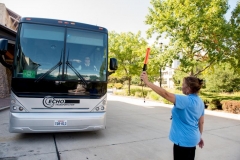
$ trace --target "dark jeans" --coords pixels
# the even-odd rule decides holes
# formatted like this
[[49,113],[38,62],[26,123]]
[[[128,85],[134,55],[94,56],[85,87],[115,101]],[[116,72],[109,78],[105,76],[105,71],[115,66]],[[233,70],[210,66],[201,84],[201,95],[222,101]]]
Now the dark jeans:
[[196,147],[184,147],[174,144],[173,149],[173,154],[174,160],[194,160],[195,157],[195,153]]

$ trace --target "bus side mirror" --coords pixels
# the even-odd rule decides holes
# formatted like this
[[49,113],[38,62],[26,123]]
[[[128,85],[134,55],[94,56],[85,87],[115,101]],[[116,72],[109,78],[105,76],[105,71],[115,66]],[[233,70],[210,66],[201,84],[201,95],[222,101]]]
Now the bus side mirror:
[[4,66],[10,69],[12,69],[12,65],[9,64],[5,62],[4,58],[3,60],[3,55],[5,55],[7,51],[8,45],[8,40],[6,39],[0,39],[0,63]]
[[0,39],[0,55],[4,55],[7,51],[8,45],[8,40],[6,39]]
[[110,58],[110,70],[117,70],[118,68],[118,66],[117,59],[113,58]]

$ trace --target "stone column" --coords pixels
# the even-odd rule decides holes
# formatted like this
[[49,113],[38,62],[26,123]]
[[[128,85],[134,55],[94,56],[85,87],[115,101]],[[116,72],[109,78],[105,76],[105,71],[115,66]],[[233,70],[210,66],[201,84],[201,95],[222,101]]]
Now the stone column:
[[9,91],[8,85],[8,81],[6,69],[0,62],[0,98],[3,98],[8,97],[10,92]]

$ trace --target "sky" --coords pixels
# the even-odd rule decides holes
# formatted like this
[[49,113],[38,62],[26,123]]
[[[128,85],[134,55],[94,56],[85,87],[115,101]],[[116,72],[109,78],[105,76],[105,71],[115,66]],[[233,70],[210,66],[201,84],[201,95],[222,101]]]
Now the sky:
[[117,32],[126,32],[130,31],[135,33],[139,30],[145,31],[148,27],[144,24],[145,16],[147,15],[150,4],[150,0],[0,0],[0,3],[5,3],[6,7],[23,17],[38,17],[58,19],[67,20],[85,23],[101,26],[106,28],[110,31],[114,30]]
[[[131,32],[136,33],[141,30],[142,37],[146,38],[146,30],[151,27],[144,23],[146,15],[149,13],[149,7],[151,7],[150,0],[0,0],[0,3],[4,3],[6,6],[8,8],[22,17],[38,17],[56,19],[66,20],[84,23],[96,25],[107,28],[110,31],[115,31],[119,33],[124,32]],[[237,0],[229,0],[230,9],[226,15],[226,19],[230,19],[231,11],[236,7]],[[147,40],[151,43],[151,40]]]

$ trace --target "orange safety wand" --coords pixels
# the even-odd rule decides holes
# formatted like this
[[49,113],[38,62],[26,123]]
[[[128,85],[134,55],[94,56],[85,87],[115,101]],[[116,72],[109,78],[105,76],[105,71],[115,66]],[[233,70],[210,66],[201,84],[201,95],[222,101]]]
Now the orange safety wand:
[[143,71],[146,71],[147,69],[148,58],[150,53],[150,48],[147,48],[146,54],[143,67]]

